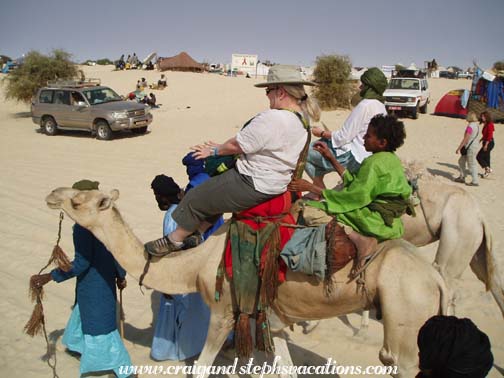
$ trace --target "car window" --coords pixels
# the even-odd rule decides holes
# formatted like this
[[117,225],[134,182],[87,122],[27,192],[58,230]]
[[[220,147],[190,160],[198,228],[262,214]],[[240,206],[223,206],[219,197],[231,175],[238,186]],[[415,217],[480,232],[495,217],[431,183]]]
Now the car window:
[[72,105],[77,105],[80,103],[84,103],[85,105],[85,100],[81,93],[74,91],[71,94]]
[[56,90],[54,94],[54,104],[57,104],[70,105],[70,95],[69,91]]
[[120,96],[110,88],[99,88],[95,89],[90,89],[83,91],[83,93],[91,105],[94,105],[102,103],[114,101],[118,101],[122,100]]
[[43,90],[40,92],[39,101],[41,103],[52,103],[53,99],[53,93],[55,93],[51,90]]

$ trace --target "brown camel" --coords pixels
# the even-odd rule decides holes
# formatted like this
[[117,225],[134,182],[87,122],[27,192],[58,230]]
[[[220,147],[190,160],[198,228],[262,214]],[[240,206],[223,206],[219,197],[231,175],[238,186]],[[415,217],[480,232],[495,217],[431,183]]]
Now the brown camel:
[[[303,274],[288,272],[286,282],[279,286],[278,297],[272,307],[271,321],[273,329],[279,331],[284,327],[303,320],[329,318],[373,307],[383,315],[384,341],[378,357],[386,365],[397,365],[399,370],[395,377],[414,377],[417,370],[417,355],[416,336],[419,329],[427,319],[436,314],[446,314],[447,290],[443,279],[435,269],[418,255],[415,246],[402,240],[386,241],[381,244],[382,251],[366,271],[366,296],[356,281],[348,282],[351,264],[333,275],[334,291],[327,297],[321,283]],[[144,280],[145,285],[163,293],[180,294],[199,291],[210,309],[211,316],[207,339],[196,365],[211,366],[234,323],[229,282],[224,282],[223,294],[219,302],[214,301],[215,276],[222,254],[228,225],[226,224],[201,246],[187,251],[173,253],[163,258],[153,258],[149,271]],[[109,249],[116,259],[131,276],[138,279],[142,273],[147,257],[142,244],[122,218],[114,203],[120,193],[115,189],[108,195],[100,191],[80,191],[69,188],[57,188],[45,200],[51,209],[62,209],[76,222],[91,231]],[[285,340],[280,337],[274,337],[276,352],[284,353],[280,361],[284,364],[291,363]]]

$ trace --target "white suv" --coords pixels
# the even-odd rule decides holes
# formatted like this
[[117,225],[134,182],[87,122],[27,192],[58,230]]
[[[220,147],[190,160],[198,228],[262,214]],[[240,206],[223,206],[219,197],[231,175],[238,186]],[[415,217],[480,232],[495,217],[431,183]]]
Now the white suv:
[[387,89],[384,93],[385,101],[385,107],[389,113],[409,113],[413,118],[417,120],[419,112],[424,114],[427,113],[427,108],[430,101],[430,94],[427,79],[418,77],[393,77],[390,81]]

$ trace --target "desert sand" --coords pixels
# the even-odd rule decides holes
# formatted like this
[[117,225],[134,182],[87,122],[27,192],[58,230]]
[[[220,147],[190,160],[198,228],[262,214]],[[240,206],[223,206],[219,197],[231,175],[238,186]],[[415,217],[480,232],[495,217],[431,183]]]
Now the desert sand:
[[[31,338],[23,333],[23,327],[31,313],[33,306],[28,297],[28,279],[45,265],[57,237],[58,213],[46,207],[44,198],[53,188],[70,185],[79,179],[88,178],[100,181],[102,190],[120,189],[121,195],[117,204],[124,217],[141,240],[148,241],[161,236],[163,213],[158,209],[149,184],[155,175],[163,173],[172,176],[182,186],[188,181],[181,160],[191,145],[208,140],[222,142],[236,133],[244,122],[269,105],[263,90],[252,86],[263,79],[232,78],[208,74],[166,72],[169,87],[162,91],[155,91],[160,108],[153,110],[154,120],[146,135],[136,136],[126,133],[110,141],[98,141],[86,133],[65,133],[52,137],[42,134],[31,119],[29,106],[4,100],[2,88],[0,106],[0,242],[4,259],[0,265],[0,284],[2,295],[0,337],[0,376],[35,378],[51,376],[51,371],[42,358],[45,353],[45,342],[42,336]],[[369,335],[365,340],[352,336],[361,319],[353,313],[350,327],[335,319],[324,320],[311,334],[303,335],[300,326],[289,332],[291,352],[295,365],[323,365],[329,357],[344,365],[380,365],[378,354],[382,341],[383,328],[377,320],[371,320]],[[418,120],[404,119],[407,132],[406,144],[397,151],[401,158],[420,161],[432,172],[447,183],[458,174],[456,148],[464,132],[465,120],[421,114]],[[504,370],[504,331],[502,315],[493,299],[468,268],[459,281],[460,297],[457,309],[457,316],[471,318],[490,338],[496,365],[488,377],[501,377]],[[150,289],[141,293],[135,280],[131,278],[123,296],[126,316],[125,344],[135,365],[153,365],[186,364],[182,362],[155,362],[149,358],[153,318],[157,312],[157,295]],[[501,125],[496,125],[496,147],[492,153],[493,175],[480,181],[480,187],[467,187],[467,191],[477,198],[493,233],[493,248],[498,257],[499,270],[504,273],[504,257],[502,253],[504,238],[504,203],[499,199],[504,197],[504,165],[501,155]],[[47,329],[52,336],[60,339],[73,305],[75,281],[71,280],[61,284],[51,282],[46,286],[45,309]],[[127,71],[115,72],[111,66],[84,67],[87,77],[96,77],[122,95],[134,90],[138,79],[145,77],[149,83],[157,81],[161,73],[154,71]],[[429,79],[432,97],[428,113],[432,113],[440,97],[450,89],[469,88],[470,80]],[[79,360],[58,349],[57,356],[57,370],[61,378],[78,376]],[[332,129],[340,127],[350,110],[323,112],[322,121]],[[61,247],[73,257],[71,220],[66,218],[63,223]],[[425,258],[432,261],[437,243],[424,248]],[[216,362],[223,364],[231,364],[222,354]]]

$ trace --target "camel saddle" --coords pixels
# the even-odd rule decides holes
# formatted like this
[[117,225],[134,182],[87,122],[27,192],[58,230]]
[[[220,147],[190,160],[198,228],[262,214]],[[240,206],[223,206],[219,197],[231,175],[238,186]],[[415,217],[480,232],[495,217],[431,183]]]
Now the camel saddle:
[[357,251],[354,243],[350,240],[343,227],[338,224],[335,217],[326,225],[325,232],[325,236],[327,245],[326,248],[326,277],[331,277],[333,273],[337,272],[348,264],[349,262],[357,257]]

